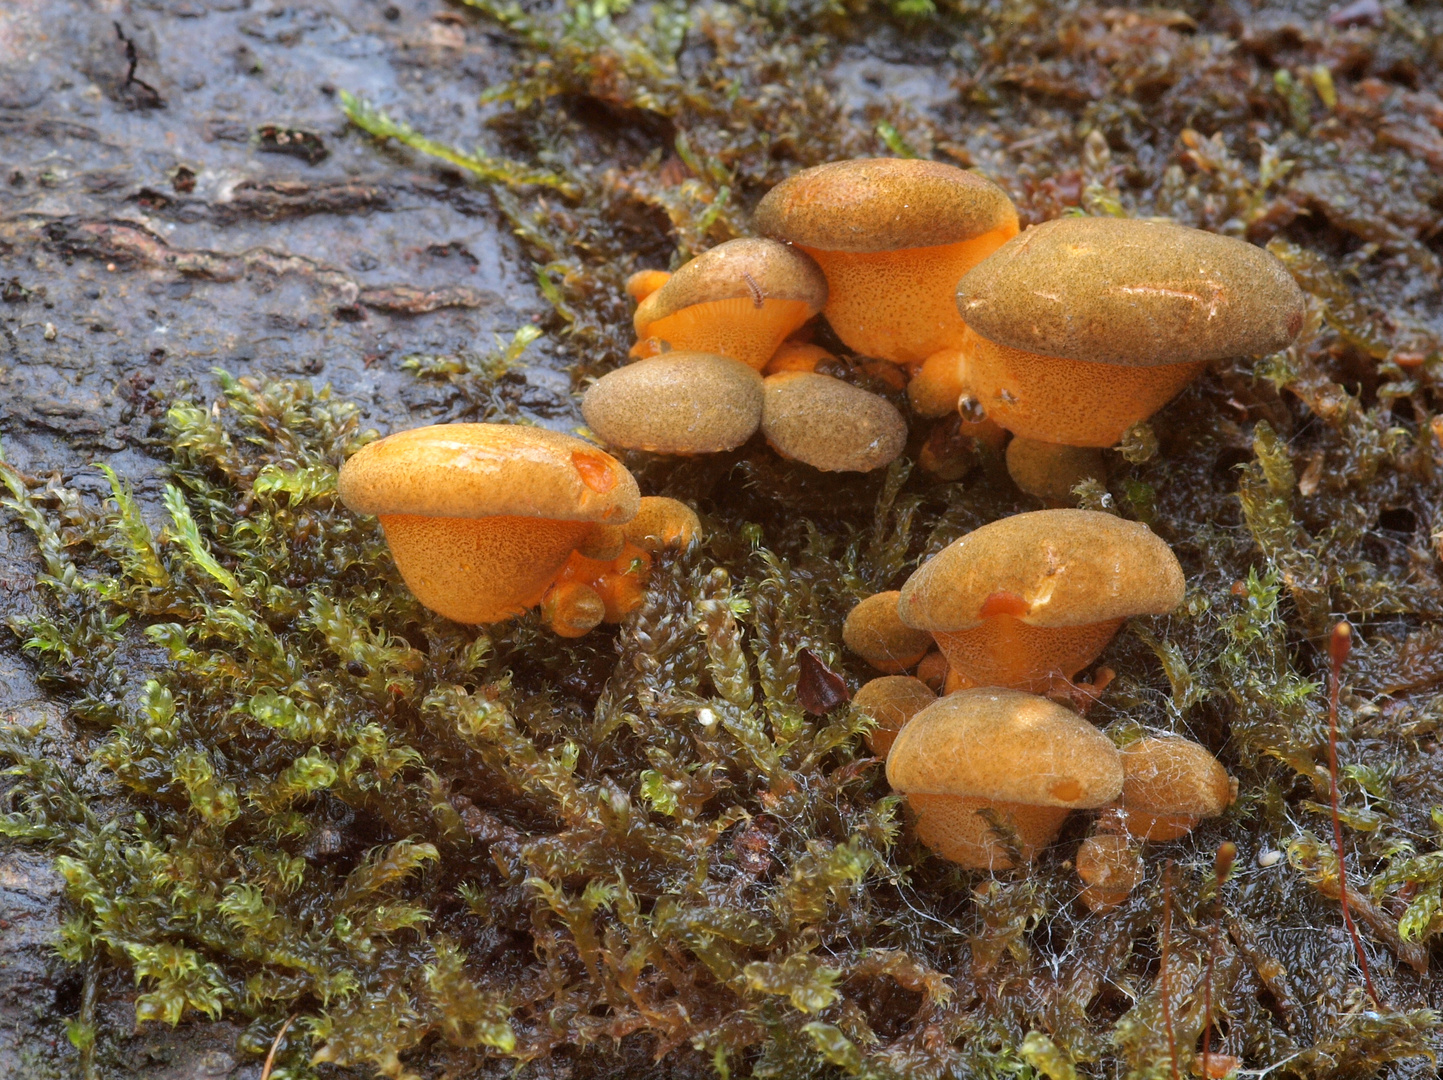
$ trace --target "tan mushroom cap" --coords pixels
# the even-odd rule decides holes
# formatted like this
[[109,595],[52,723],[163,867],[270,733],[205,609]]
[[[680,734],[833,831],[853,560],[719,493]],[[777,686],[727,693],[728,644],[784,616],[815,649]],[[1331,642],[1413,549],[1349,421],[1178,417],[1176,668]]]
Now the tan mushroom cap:
[[1107,737],[1069,710],[1046,699],[1019,691],[976,687],[948,695],[913,716],[896,738],[887,760],[886,775],[893,789],[907,793],[954,795],[1041,806],[1084,808],[1101,806],[1116,798],[1124,782],[1119,754]]
[[756,229],[764,235],[813,249],[865,253],[938,246],[968,240],[1017,221],[1014,207],[1001,188],[978,175],[944,163],[914,159],[878,158],[839,161],[803,170],[778,184],[759,203],[753,218]]
[[897,614],[898,591],[894,590],[875,594],[860,601],[848,614],[842,628],[843,641],[849,649],[879,671],[895,675],[917,664],[933,645],[933,639],[927,632],[914,629],[903,624]]
[[635,313],[634,322],[638,336],[646,336],[649,325],[694,305],[741,298],[759,308],[765,299],[803,302],[814,315],[824,308],[828,293],[827,280],[814,260],[794,247],[765,238],[742,238],[723,243],[686,262],[662,286],[643,300]]
[[624,522],[635,516],[640,495],[635,481],[627,469],[608,454],[579,439],[537,427],[497,424],[444,424],[401,431],[363,447],[341,467],[338,482],[340,497],[356,513],[473,519],[502,516],[574,522]]
[[623,367],[606,374],[586,391],[580,407],[590,429],[608,445],[672,454],[708,453],[732,449],[747,441],[756,430],[762,415],[762,378],[753,368],[739,361],[711,354],[676,352]]
[[887,465],[904,451],[907,438],[907,424],[900,414],[886,399],[834,378],[816,373],[794,371],[768,376],[765,380],[760,429],[770,445],[782,456],[808,464],[820,470],[867,472]]
[[625,539],[647,551],[658,551],[668,548],[685,548],[702,533],[700,519],[688,505],[675,499],[659,496],[642,496],[637,514],[623,529]]
[[1124,780],[1121,802],[1125,810],[1157,815],[1188,815],[1210,817],[1220,815],[1233,800],[1232,781],[1220,762],[1200,744],[1179,736],[1156,737],[1149,735],[1121,749]]
[[1182,601],[1185,585],[1182,570],[1170,548],[1144,525],[1101,512],[1071,509],[1050,509],[1011,516],[985,525],[954,542],[915,571],[902,588],[898,608],[903,623],[934,632],[963,630],[980,625],[986,616],[983,609],[1001,593],[1017,600],[1007,613],[1034,627],[1073,627],[1171,611]]
[[1079,897],[1082,903],[1091,910],[1101,912],[1111,910],[1121,905],[1142,880],[1144,870],[1140,852],[1124,837],[1111,833],[1103,833],[1088,838],[1080,845],[1075,862],[1077,872],[1084,885]]
[[915,714],[936,701],[936,695],[920,680],[911,676],[889,675],[871,680],[858,689],[852,700],[853,707],[869,716],[878,724],[866,737],[868,745],[874,754],[884,756],[889,752],[897,733]]
[[1268,252],[1243,241],[1169,223],[1133,219],[1069,217],[1045,222],[1014,237],[962,278],[957,289],[958,310],[969,327],[980,336],[1003,346],[1051,357],[1126,366],[1170,365],[1273,352],[1286,347],[1301,329],[1304,312],[1303,294],[1282,263]]

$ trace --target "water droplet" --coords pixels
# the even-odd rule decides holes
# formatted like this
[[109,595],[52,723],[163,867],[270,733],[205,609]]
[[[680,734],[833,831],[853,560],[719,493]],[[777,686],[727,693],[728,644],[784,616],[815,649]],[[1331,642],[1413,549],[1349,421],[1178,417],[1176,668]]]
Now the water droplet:
[[958,411],[964,420],[971,423],[980,423],[988,417],[986,411],[977,399],[965,394],[958,398]]

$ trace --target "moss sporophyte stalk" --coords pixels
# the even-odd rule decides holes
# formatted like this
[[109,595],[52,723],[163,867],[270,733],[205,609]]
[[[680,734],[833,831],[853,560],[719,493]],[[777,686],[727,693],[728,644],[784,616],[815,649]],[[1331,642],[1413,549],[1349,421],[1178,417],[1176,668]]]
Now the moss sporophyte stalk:
[[[1389,8],[1385,28],[1247,30],[1247,49],[1198,14],[957,4],[567,4],[541,10],[474,0],[478,24],[515,49],[515,78],[488,90],[490,151],[460,151],[350,95],[341,98],[356,127],[467,172],[511,228],[551,312],[479,355],[407,357],[416,378],[450,387],[453,419],[489,425],[466,454],[499,437],[547,447],[544,512],[365,501],[338,478],[400,445],[361,428],[357,407],[311,382],[215,373],[213,389],[174,390],[152,433],[164,483],[145,499],[105,464],[68,481],[0,464],[7,519],[30,536],[38,588],[8,627],[62,718],[0,727],[4,836],[53,856],[68,905],[56,948],[83,980],[69,1031],[82,1076],[105,1076],[129,1033],[112,1020],[123,1003],[146,1025],[232,1023],[242,1064],[281,1078],[344,1076],[960,1077],[1409,1076],[1443,1048],[1431,954],[1443,925],[1442,609],[1438,342],[1415,302],[1436,287],[1429,178],[1398,163],[1432,131],[1418,8]],[[725,353],[700,362],[673,325],[639,340],[638,308],[680,290],[692,258],[765,230],[764,199],[833,160],[905,175],[913,153],[925,173],[985,194],[1002,263],[971,268],[952,337],[892,358],[822,317],[759,364]],[[1001,268],[1036,255],[1049,235],[1174,236],[1187,225],[1219,259],[1207,279],[1258,308],[1231,329],[1166,338],[1187,360],[1113,355],[1136,340],[1071,340]],[[899,106],[857,123],[822,77],[823,66],[867,32],[937,38],[969,71],[949,92],[978,124],[950,132]],[[529,588],[446,618],[391,548],[432,519],[466,535],[498,516],[484,544],[537,571]],[[768,419],[764,376],[826,380],[827,398],[904,421],[899,445],[873,458]],[[545,349],[571,366],[578,395],[636,381],[586,423],[613,451],[523,425],[507,380]],[[706,446],[648,446],[644,402],[677,369],[677,403],[711,392],[746,415]],[[1226,300],[1135,255],[1099,272],[1159,320]],[[957,552],[1043,515],[1074,523],[1053,541],[1015,535],[957,620]],[[1022,573],[1041,548],[1065,554],[1085,519],[1116,540],[1135,582],[1071,557]],[[774,297],[818,307],[749,264],[722,292],[684,295],[764,313]],[[1089,399],[1073,377],[1095,366],[1146,383],[1160,366],[1188,368],[1153,397]],[[1052,375],[1067,383],[1076,455],[1041,451]],[[597,166],[597,111],[663,141]],[[905,277],[905,244],[841,252],[853,286],[876,261]],[[790,251],[812,250],[835,305],[829,246],[798,234]],[[1343,36],[1359,65],[1308,79]],[[1352,626],[1347,667],[1328,650],[1341,616]]]

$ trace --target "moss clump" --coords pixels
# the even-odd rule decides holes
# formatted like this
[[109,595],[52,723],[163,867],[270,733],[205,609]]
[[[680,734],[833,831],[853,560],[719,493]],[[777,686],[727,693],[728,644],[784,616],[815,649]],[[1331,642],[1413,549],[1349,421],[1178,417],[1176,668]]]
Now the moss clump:
[[[481,632],[434,619],[407,595],[374,528],[337,508],[335,469],[363,440],[352,408],[305,383],[222,380],[220,399],[173,401],[160,442],[171,480],[161,507],[141,507],[118,479],[105,502],[0,467],[10,510],[36,538],[47,597],[11,629],[67,716],[66,730],[5,728],[5,835],[54,851],[72,903],[60,950],[86,972],[72,1037],[88,1071],[115,1061],[123,1033],[101,1027],[96,1002],[132,993],[143,1022],[241,1021],[240,1050],[258,1063],[277,1039],[275,1078],[355,1069],[387,1075],[617,1075],[804,1077],[1170,1075],[1158,965],[1165,860],[1174,864],[1168,1002],[1181,1061],[1200,1043],[1215,901],[1211,854],[1226,839],[1241,851],[1216,934],[1213,1049],[1280,1076],[1373,1076],[1443,1048],[1429,957],[1443,925],[1436,741],[1443,717],[1438,328],[1428,321],[1436,176],[1426,175],[1400,128],[1376,145],[1373,131],[1424,113],[1423,90],[1341,78],[1332,105],[1267,69],[1310,71],[1343,31],[1202,23],[1175,12],[952,3],[930,18],[919,4],[567,5],[541,11],[477,3],[517,47],[517,78],[498,90],[497,154],[447,158],[483,179],[535,264],[556,313],[543,329],[581,378],[621,363],[631,338],[622,282],[639,265],[664,265],[746,231],[748,206],[792,168],[889,147],[984,165],[1034,221],[1067,212],[1159,214],[1271,244],[1311,296],[1309,327],[1292,349],[1254,364],[1219,364],[1156,419],[1106,481],[1079,486],[1080,503],[1146,521],[1179,553],[1191,591],[1179,613],[1131,623],[1100,659],[1120,674],[1088,716],[1125,743],[1143,731],[1188,733],[1239,778],[1240,801],[1185,840],[1147,851],[1144,881],[1117,911],[1088,914],[1068,861],[1087,825],[1079,818],[1028,873],[964,874],[916,845],[848,706],[814,719],[795,700],[803,648],[859,684],[868,674],[839,647],[845,613],[967,530],[1034,505],[964,454],[948,484],[896,463],[882,475],[842,481],[777,459],[757,443],[701,462],[632,458],[646,491],[697,501],[709,540],[658,562],[644,607],[616,631],[560,642],[529,618]],[[900,104],[852,123],[819,74],[848,41],[896,41],[901,26],[922,60],[950,53],[968,72],[954,118],[934,124]],[[1321,641],[1341,613],[1360,636],[1346,677],[1339,751],[1351,894],[1383,1003],[1362,1000],[1336,903],[1340,887],[1329,835]],[[415,358],[417,375],[447,382],[457,416],[509,415],[508,370],[535,336],[529,329],[488,358]],[[1428,79],[1427,35],[1400,8],[1349,61]],[[352,106],[358,124],[431,151],[417,136]]]

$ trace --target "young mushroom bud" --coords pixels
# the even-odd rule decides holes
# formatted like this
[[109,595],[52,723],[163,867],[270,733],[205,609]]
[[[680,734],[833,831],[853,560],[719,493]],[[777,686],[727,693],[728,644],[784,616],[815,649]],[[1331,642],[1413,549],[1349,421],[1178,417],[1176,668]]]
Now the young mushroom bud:
[[559,636],[571,638],[583,636],[602,622],[606,613],[604,600],[595,589],[584,583],[570,581],[555,584],[543,598],[541,606],[542,620]]
[[1015,433],[1037,440],[1079,446],[1110,447],[1134,424],[1147,419],[1187,385],[1209,361],[1235,356],[1268,354],[1286,347],[1302,329],[1304,296],[1284,266],[1268,252],[1243,241],[1168,223],[1107,217],[1069,217],[1045,222],[1014,238],[961,279],[957,289],[958,310],[966,322],[964,382],[990,418]]
[[894,590],[875,594],[859,602],[848,614],[842,627],[842,638],[847,647],[877,670],[894,675],[909,669],[919,662],[933,645],[931,634],[903,625],[897,613],[897,603],[900,593]]
[[1200,745],[1180,736],[1146,737],[1136,741],[1120,750],[1125,780],[1120,801],[1124,827],[1130,835],[1149,841],[1171,841],[1186,835],[1202,818],[1219,816],[1236,797],[1236,784],[1213,755]]
[[1084,886],[1079,897],[1084,906],[1095,912],[1103,912],[1120,907],[1142,879],[1144,869],[1140,853],[1125,837],[1112,833],[1100,833],[1084,840],[1078,850],[1075,862],[1078,875]]
[[828,296],[827,281],[814,261],[800,250],[768,239],[744,238],[723,243],[684,264],[668,281],[640,303],[633,320],[639,343],[635,355],[654,355],[662,342],[672,350],[709,353],[730,357],[760,371],[789,335],[822,310]]
[[788,372],[767,377],[764,381],[761,430],[768,443],[782,456],[824,471],[868,472],[888,464],[903,452],[907,438],[907,425],[896,409],[882,397],[826,375],[802,372]]
[[638,304],[664,286],[672,276],[670,272],[652,269],[638,271],[629,276],[624,286],[626,293]]
[[1041,442],[1016,435],[1008,444],[1006,451],[1006,465],[1009,474],[1018,488],[1053,507],[1072,505],[1075,501],[1072,491],[1077,484],[1089,478],[1101,482],[1106,478],[1106,467],[1101,451],[1095,448]]
[[686,504],[672,498],[653,496],[642,496],[637,514],[622,530],[625,539],[643,550],[655,552],[670,548],[683,550],[695,539],[701,536],[701,525],[696,513]]
[[622,524],[635,515],[640,497],[633,477],[619,462],[584,441],[540,428],[494,424],[448,424],[402,431],[366,446],[343,465],[338,482],[340,497],[353,512],[378,515],[398,570],[417,600],[435,612],[462,623],[490,623],[507,619],[540,602],[576,548],[589,540],[597,524]]
[[709,453],[733,449],[749,439],[762,421],[762,378],[753,368],[736,360],[706,353],[673,353],[611,371],[591,386],[582,398],[581,410],[590,429],[607,445],[674,455]]
[[865,356],[915,366],[939,350],[959,347],[963,325],[951,297],[960,278],[1018,232],[1017,213],[1005,193],[990,181],[954,166],[918,159],[864,159],[834,162],[801,171],[774,187],[758,204],[753,220],[759,233],[794,244],[817,260],[830,286],[824,315],[845,344]]
[[872,754],[885,757],[889,752],[897,734],[916,713],[936,701],[936,695],[918,679],[909,676],[889,675],[871,680],[863,685],[852,698],[853,707],[873,718],[877,726],[865,736]]
[[914,572],[902,588],[897,611],[904,624],[931,632],[953,671],[977,685],[1046,691],[1074,675],[1098,656],[1128,616],[1168,613],[1183,600],[1184,580],[1180,565],[1168,546],[1144,525],[1095,511],[1053,509],[1015,515],[980,527],[947,547]]
[[974,687],[942,698],[913,716],[896,737],[887,760],[886,777],[893,788],[904,793],[918,817],[917,836],[945,858],[975,868],[1003,868],[1012,865],[1007,833],[1015,835],[1019,854],[1026,860],[1053,839],[1070,809],[1099,807],[1117,798],[1124,777],[1117,751],[1106,737],[1074,713],[1046,699],[1011,690]]

